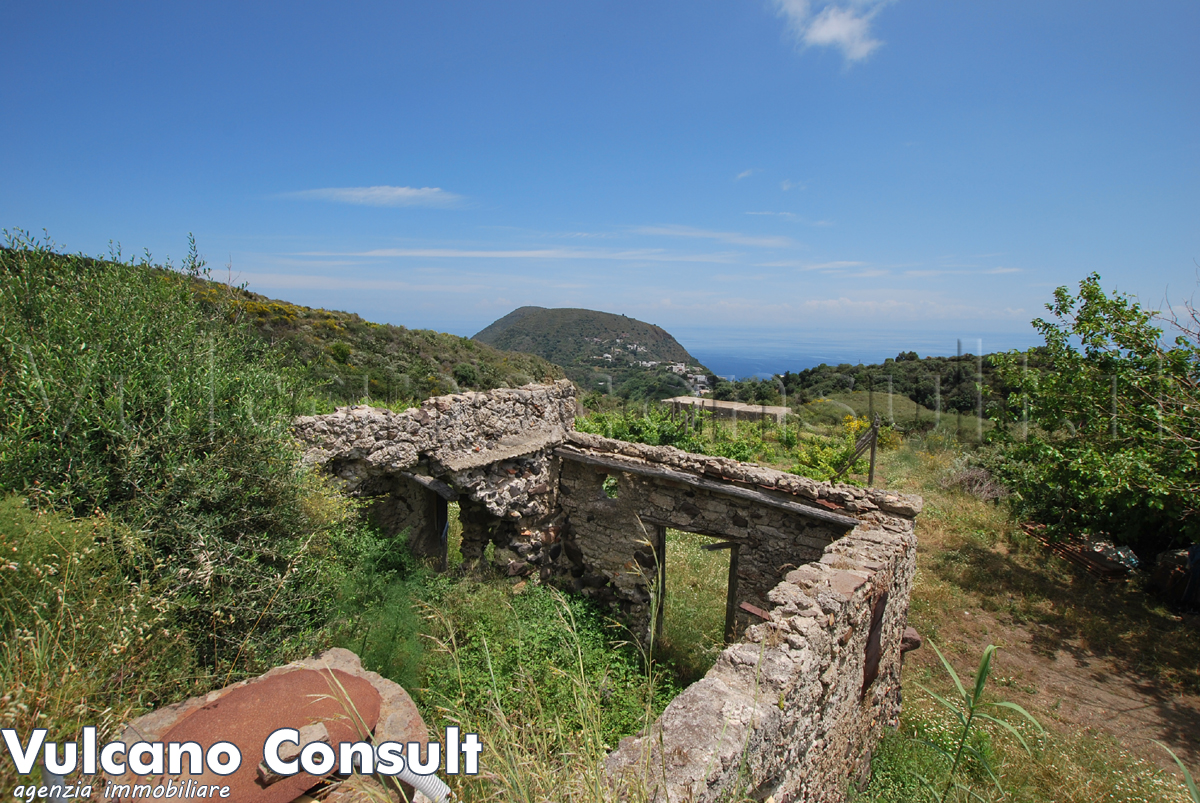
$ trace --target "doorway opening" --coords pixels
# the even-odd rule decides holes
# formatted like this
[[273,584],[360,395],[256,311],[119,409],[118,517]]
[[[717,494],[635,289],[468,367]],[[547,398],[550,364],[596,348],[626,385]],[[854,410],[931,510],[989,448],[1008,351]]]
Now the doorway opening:
[[687,685],[703,677],[728,642],[735,639],[736,579],[731,592],[730,579],[736,577],[738,548],[736,543],[713,536],[657,526],[656,550],[659,557],[654,597],[656,605],[656,657],[672,665],[680,684]]

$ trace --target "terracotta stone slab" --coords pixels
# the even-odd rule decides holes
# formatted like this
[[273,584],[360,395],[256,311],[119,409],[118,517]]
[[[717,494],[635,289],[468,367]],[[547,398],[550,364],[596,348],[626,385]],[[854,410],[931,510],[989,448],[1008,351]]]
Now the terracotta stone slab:
[[[381,696],[369,681],[338,669],[330,670],[298,669],[272,675],[233,689],[189,714],[158,738],[163,742],[198,742],[205,751],[215,742],[228,741],[237,745],[242,755],[241,765],[233,775],[220,776],[207,770],[201,775],[166,776],[179,781],[195,780],[197,784],[215,784],[230,787],[229,800],[239,803],[287,803],[319,782],[320,778],[302,772],[264,788],[257,781],[257,769],[267,737],[278,728],[298,728],[318,722],[325,723],[335,753],[339,743],[367,740],[379,717]],[[158,784],[167,778],[132,778],[127,775],[121,782]]]

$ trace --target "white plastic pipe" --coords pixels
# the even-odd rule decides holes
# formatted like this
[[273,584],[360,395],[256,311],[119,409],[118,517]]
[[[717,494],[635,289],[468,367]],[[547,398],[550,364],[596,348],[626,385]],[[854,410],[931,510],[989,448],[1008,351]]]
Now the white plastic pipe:
[[410,785],[422,793],[433,803],[443,803],[451,797],[451,791],[445,783],[434,774],[420,775],[413,772],[409,767],[405,766],[398,774],[393,777]]

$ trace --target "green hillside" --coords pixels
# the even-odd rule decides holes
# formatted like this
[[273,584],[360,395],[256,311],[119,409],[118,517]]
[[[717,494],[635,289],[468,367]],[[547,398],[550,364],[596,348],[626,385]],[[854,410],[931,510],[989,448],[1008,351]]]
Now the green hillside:
[[369,322],[355,314],[306,307],[211,283],[203,292],[210,296],[221,293],[232,294],[234,306],[260,336],[274,346],[285,363],[306,369],[316,395],[337,404],[356,403],[367,400],[374,404],[410,401],[463,390],[481,390],[564,378],[563,369],[533,354],[506,352],[472,339],[433,331]]
[[684,365],[688,374],[709,374],[708,370],[686,351],[670,334],[660,327],[621,315],[584,309],[551,309],[529,306],[517,309],[476,334],[473,339],[504,350],[533,354],[564,367],[568,376],[587,391],[598,391],[632,399],[661,398],[690,393],[692,388],[685,377],[670,369],[671,365]]
[[[876,393],[886,393],[889,389],[898,396],[903,396],[928,409],[940,409],[945,412],[976,413],[981,389],[986,413],[993,405],[1002,403],[1008,392],[997,376],[992,355],[965,354],[960,357],[920,357],[914,352],[901,352],[895,359],[889,358],[880,365],[822,365],[793,374],[788,372],[780,376],[790,395],[798,400],[873,388]],[[1036,357],[1029,364],[1030,369],[1038,369],[1039,363]]]

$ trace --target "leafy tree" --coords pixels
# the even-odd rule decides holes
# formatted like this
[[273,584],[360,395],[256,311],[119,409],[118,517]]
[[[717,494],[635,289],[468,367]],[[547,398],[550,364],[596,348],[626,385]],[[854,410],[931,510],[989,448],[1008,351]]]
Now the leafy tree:
[[1081,282],[1077,296],[1060,286],[1047,306],[1054,319],[1032,322],[1046,340],[1041,349],[996,356],[998,373],[1011,389],[997,436],[1000,441],[994,469],[1012,489],[1020,514],[1048,524],[1059,533],[1097,533],[1148,551],[1175,541],[1194,541],[1200,533],[1197,517],[1198,466],[1197,341],[1185,332],[1171,345],[1164,344],[1157,314],[1123,294],[1106,295],[1095,272]]

